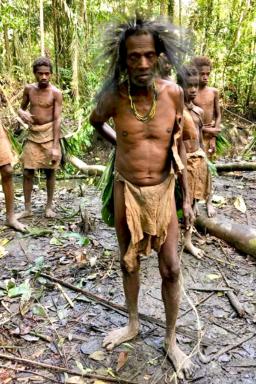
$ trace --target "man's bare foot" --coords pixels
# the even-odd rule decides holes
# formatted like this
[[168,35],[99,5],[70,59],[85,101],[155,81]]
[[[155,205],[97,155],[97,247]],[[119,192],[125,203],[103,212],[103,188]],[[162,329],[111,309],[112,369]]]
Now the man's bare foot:
[[114,347],[119,345],[134,338],[138,333],[139,331],[139,324],[129,325],[112,331],[104,338],[103,343],[103,347],[106,347],[107,350],[112,350]]
[[30,209],[26,209],[22,212],[17,214],[16,217],[18,219],[29,217],[32,217],[33,215],[32,210]]
[[195,369],[195,366],[187,355],[183,352],[182,353],[181,349],[177,346],[176,341],[173,346],[169,345],[169,347],[167,343],[164,344],[164,349],[168,357],[171,361],[174,367],[176,372],[179,379],[184,379],[184,377],[187,379],[191,378],[192,375]]
[[204,257],[204,251],[199,248],[195,247],[192,243],[191,241],[186,241],[184,245],[184,249],[190,253],[192,255],[198,259],[202,259],[200,258]]
[[26,226],[19,222],[15,216],[11,218],[7,218],[6,222],[7,226],[8,226],[18,231],[22,232],[26,232],[27,228]]
[[48,218],[54,218],[56,217],[56,213],[50,208],[46,208],[45,213],[45,217]]
[[207,213],[208,217],[214,217],[216,215],[216,211],[212,204],[211,203],[207,203],[206,207],[207,209]]

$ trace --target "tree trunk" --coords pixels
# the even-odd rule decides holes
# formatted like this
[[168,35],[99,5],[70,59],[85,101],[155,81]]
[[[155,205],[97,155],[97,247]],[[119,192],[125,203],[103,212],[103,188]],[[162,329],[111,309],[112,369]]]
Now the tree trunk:
[[242,162],[237,162],[221,164],[216,163],[215,165],[218,172],[241,171],[256,171],[256,162],[250,162],[240,161]]
[[229,221],[222,216],[217,216],[214,218],[209,218],[204,215],[197,216],[195,223],[196,227],[197,227],[203,231],[209,232],[210,234],[223,240],[237,249],[243,252],[252,256],[256,257],[256,230],[248,226],[237,223],[233,221]]
[[168,14],[171,20],[172,23],[174,19],[174,10],[175,0],[169,0],[168,3]]

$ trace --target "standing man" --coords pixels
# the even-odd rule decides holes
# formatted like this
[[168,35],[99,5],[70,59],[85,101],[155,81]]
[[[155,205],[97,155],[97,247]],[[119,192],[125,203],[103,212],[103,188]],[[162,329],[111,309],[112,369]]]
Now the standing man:
[[[47,202],[45,212],[45,216],[49,218],[55,217],[55,213],[52,208],[54,188],[55,186],[55,171],[59,166],[61,158],[61,150],[59,141],[62,103],[62,95],[60,91],[49,82],[52,74],[52,65],[49,59],[45,57],[40,57],[33,62],[33,72],[37,82],[26,86],[24,90],[21,106],[18,112],[23,121],[29,125],[29,134],[24,148],[23,155],[24,176],[23,183],[25,202],[25,210],[19,217],[27,217],[32,215],[31,206],[31,196],[33,185],[34,170],[44,169],[46,175],[47,197]],[[29,105],[29,111],[26,110]]]
[[6,224],[11,227],[19,231],[25,231],[26,227],[21,223],[17,219],[14,212],[14,190],[12,176],[13,171],[11,163],[13,162],[13,157],[10,142],[4,129],[0,121],[0,170],[2,185],[3,192],[4,192],[6,208]]
[[[171,63],[175,66],[176,40],[169,25],[138,19],[117,26],[107,33],[109,40],[106,46],[106,58],[110,59],[108,78],[98,96],[98,103],[91,115],[90,122],[102,136],[116,146],[114,197],[115,226],[120,250],[124,289],[129,316],[128,326],[109,332],[102,344],[109,350],[126,341],[133,339],[139,333],[138,299],[139,289],[139,254],[143,253],[149,255],[152,247],[158,252],[159,266],[162,279],[162,293],[166,316],[166,334],[164,344],[165,350],[179,374],[190,375],[193,365],[187,356],[181,351],[176,342],[175,328],[180,298],[180,260],[177,253],[178,237],[178,225],[174,195],[175,171],[180,178],[183,194],[183,207],[186,229],[190,227],[193,215],[189,202],[185,172],[180,156],[185,161],[185,154],[181,139],[181,122],[183,110],[183,93],[180,87],[156,76],[157,61],[161,52],[165,53]],[[105,123],[111,118],[114,120],[115,130]]]
[[216,137],[221,130],[220,125],[221,120],[221,116],[219,102],[219,93],[217,89],[212,87],[208,86],[209,77],[212,69],[212,64],[209,58],[204,56],[193,57],[192,63],[197,69],[199,73],[199,89],[196,97],[194,103],[203,109],[204,113],[203,128],[203,135],[204,149],[208,157],[211,159],[216,150]]

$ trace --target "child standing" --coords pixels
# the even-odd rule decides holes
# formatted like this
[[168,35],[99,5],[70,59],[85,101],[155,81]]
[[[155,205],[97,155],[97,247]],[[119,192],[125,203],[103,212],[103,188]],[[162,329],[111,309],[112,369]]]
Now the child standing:
[[208,84],[209,77],[212,69],[212,64],[209,58],[204,56],[198,56],[193,58],[192,65],[196,67],[199,73],[199,87],[197,95],[194,101],[195,104],[203,109],[204,113],[203,124],[203,130],[202,128],[203,136],[204,150],[209,158],[213,158],[212,157],[216,150],[216,137],[221,130],[220,125],[221,120],[221,116],[219,102],[219,94],[217,88],[209,87]]
[[[189,190],[191,205],[193,207],[195,214],[197,209],[196,204],[197,200],[206,200],[206,204],[208,216],[212,215],[213,209],[211,202],[211,176],[209,172],[206,155],[203,149],[202,138],[202,133],[204,114],[203,110],[193,103],[199,87],[199,75],[197,70],[195,67],[187,65],[182,67],[180,72],[177,77],[178,83],[183,89],[185,102],[183,115],[184,119],[183,134],[183,142],[186,149],[187,161],[187,175]],[[194,257],[201,258],[203,255],[203,251],[192,244],[192,228],[191,228],[185,232],[185,249],[191,253]]]

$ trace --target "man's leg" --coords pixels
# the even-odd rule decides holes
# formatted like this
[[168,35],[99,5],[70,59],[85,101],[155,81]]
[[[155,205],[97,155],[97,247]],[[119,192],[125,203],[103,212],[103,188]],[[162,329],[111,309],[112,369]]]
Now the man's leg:
[[25,209],[23,213],[18,214],[18,218],[23,218],[32,216],[31,201],[31,197],[33,186],[34,170],[32,169],[24,169],[23,174],[23,188],[25,204]]
[[121,267],[123,274],[123,284],[127,307],[129,315],[128,325],[119,329],[117,329],[109,333],[105,338],[102,345],[111,351],[116,346],[126,341],[133,339],[138,333],[139,329],[138,306],[139,282],[139,262],[137,268],[133,273],[129,273],[124,265],[123,258],[128,248],[130,241],[130,233],[127,225],[126,218],[124,196],[124,186],[122,182],[115,182],[114,195],[115,224],[118,241],[119,242]]
[[171,219],[169,226],[166,240],[159,253],[159,267],[162,280],[162,296],[165,308],[166,318],[166,333],[164,347],[177,372],[179,372],[178,376],[182,378],[183,372],[187,377],[191,374],[193,365],[186,355],[181,351],[176,342],[176,334],[175,329],[179,306],[180,298],[180,261],[177,253],[178,239],[178,224],[176,212],[175,201],[172,208]]
[[47,196],[47,202],[45,212],[45,216],[48,218],[54,218],[56,215],[52,208],[54,191],[55,187],[55,170],[51,169],[45,169],[46,178]]
[[14,190],[12,176],[13,171],[11,166],[12,165],[8,164],[1,167],[0,166],[0,171],[2,179],[2,183],[3,191],[5,196],[6,210],[6,219],[7,225],[17,230],[21,231],[25,231],[27,229],[26,228],[23,224],[18,221],[15,215],[14,210]]
[[[192,236],[193,228],[192,226],[187,230],[185,231],[184,238],[184,249],[186,250],[192,255],[199,259],[201,259],[204,255],[204,254],[203,250],[199,248],[194,246],[192,243]],[[195,217],[198,215],[197,212],[198,209],[196,200],[194,200],[193,207],[193,209]]]

